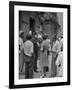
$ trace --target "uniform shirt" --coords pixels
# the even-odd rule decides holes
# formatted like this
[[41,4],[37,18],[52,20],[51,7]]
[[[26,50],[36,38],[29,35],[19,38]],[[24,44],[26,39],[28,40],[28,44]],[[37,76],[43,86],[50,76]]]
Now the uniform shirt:
[[30,56],[32,56],[33,51],[34,53],[33,47],[34,49],[33,43],[29,40],[28,40],[24,43],[23,47],[25,55]]

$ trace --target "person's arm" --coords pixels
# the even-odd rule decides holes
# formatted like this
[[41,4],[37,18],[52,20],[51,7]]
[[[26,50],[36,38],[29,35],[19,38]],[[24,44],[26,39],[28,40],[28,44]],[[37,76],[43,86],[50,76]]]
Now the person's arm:
[[23,48],[23,40],[21,40],[21,51]]
[[33,56],[34,50],[34,45],[32,43],[30,50],[32,56]]
[[40,50],[41,51],[43,52],[44,48],[44,43],[42,42]]
[[49,43],[49,51],[51,51],[51,45]]
[[56,49],[57,47],[56,52],[59,53],[60,51],[60,43],[58,43]]
[[23,43],[21,50],[23,53],[24,55],[24,45]]
[[56,62],[57,67],[59,64],[60,55],[58,55]]
[[43,51],[43,47],[42,46],[40,50]]
[[48,56],[51,52],[51,45],[49,44],[47,48],[47,50]]

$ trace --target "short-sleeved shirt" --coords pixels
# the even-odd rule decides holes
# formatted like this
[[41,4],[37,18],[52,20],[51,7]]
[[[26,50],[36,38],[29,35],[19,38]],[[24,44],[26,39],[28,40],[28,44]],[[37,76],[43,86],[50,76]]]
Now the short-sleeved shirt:
[[58,40],[55,41],[57,42],[54,42],[52,49],[53,52],[59,53],[60,49],[60,44]]
[[33,48],[34,48],[33,43],[29,40],[27,40],[24,44],[23,46],[24,52],[25,55],[30,56],[31,56],[34,51]]

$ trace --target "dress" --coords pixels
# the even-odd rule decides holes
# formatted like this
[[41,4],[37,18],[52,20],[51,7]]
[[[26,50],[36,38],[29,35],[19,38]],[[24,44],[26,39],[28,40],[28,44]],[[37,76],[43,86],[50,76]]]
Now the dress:
[[[49,64],[48,59],[48,55],[49,43],[48,41],[44,40],[41,45],[41,47],[40,51],[41,49],[40,54],[40,66],[43,67],[48,67],[48,62]],[[44,48],[44,52],[43,50]]]

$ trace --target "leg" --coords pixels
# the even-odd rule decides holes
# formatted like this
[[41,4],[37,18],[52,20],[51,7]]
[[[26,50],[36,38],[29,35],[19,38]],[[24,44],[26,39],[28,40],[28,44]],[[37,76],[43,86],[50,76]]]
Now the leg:
[[49,66],[48,64],[49,68],[49,74],[51,77],[51,69],[52,65],[51,67],[52,63],[52,54],[50,54],[48,60],[49,58]]
[[55,63],[56,61],[56,57],[57,59],[56,54],[53,54],[52,59],[52,63],[51,67],[52,65],[52,70],[51,74],[53,77],[56,76],[57,72],[57,67]]
[[30,73],[30,67],[31,57],[25,55],[25,78],[28,79],[30,74],[29,71]]
[[35,73],[37,70],[37,61],[38,57],[39,56],[35,55],[34,65],[34,69]]
[[24,62],[23,54],[22,52],[19,56],[19,73],[22,73]]
[[33,59],[29,64],[29,78],[33,78],[33,74],[34,68],[34,64]]
[[29,77],[29,63],[27,61],[25,64],[25,79],[28,79]]

